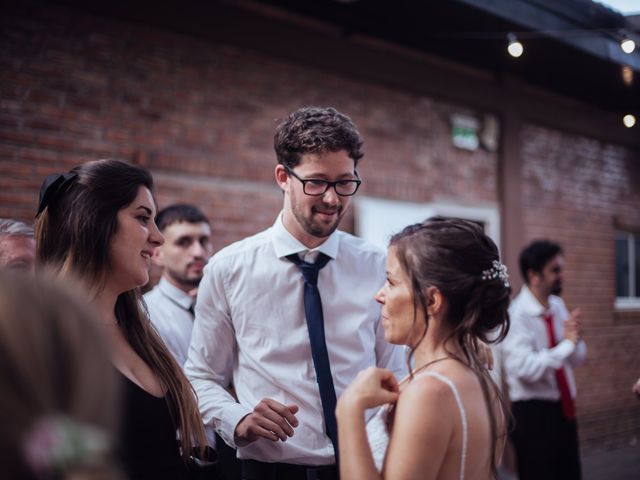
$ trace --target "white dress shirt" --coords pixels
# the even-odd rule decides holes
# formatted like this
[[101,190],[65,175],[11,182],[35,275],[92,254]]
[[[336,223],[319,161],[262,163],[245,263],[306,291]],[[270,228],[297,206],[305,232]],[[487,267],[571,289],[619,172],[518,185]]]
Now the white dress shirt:
[[[401,379],[406,373],[404,350],[386,343],[380,317],[380,307],[372,297],[385,281],[385,254],[380,249],[344,232],[336,231],[321,245],[311,252],[284,228],[281,214],[271,228],[219,251],[206,266],[196,306],[196,320],[185,370],[196,391],[205,423],[214,425],[224,440],[233,446],[235,426],[264,398],[271,398],[285,405],[294,404],[300,406],[297,415],[299,425],[285,442],[260,439],[238,450],[238,458],[306,465],[327,465],[335,462],[332,443],[325,433],[324,419],[304,314],[302,273],[285,256],[299,252],[306,261],[321,252],[333,259],[319,272],[318,287],[322,300],[326,341],[336,393],[338,397],[359,371],[374,365],[392,369]],[[237,403],[223,388],[232,377],[238,398]]]
[[[527,287],[523,286],[522,290],[513,301],[509,310],[511,321],[510,331],[502,344],[506,377],[509,387],[511,401],[530,400],[534,399],[556,401],[561,399],[554,371],[559,368],[564,368],[572,397],[575,398],[576,392],[575,380],[571,368],[578,366],[586,360],[587,351],[585,343],[581,340],[576,344],[564,337],[564,323],[570,315],[561,297],[550,295],[549,306],[546,310]],[[547,326],[543,318],[544,314],[551,314],[553,318],[553,328],[557,346],[550,348]]]
[[176,359],[182,368],[185,364],[192,333],[194,320],[192,314],[189,310],[193,304],[193,298],[185,292],[176,287],[164,278],[161,278],[158,284],[143,296],[150,316],[150,320],[172,354]]
[[[183,368],[186,361],[194,322],[194,317],[190,310],[193,305],[193,298],[185,292],[176,287],[163,277],[155,287],[143,296],[146,304],[151,322],[169,350],[179,364]],[[215,447],[216,443],[215,436],[215,429],[205,424],[205,433],[209,445]]]

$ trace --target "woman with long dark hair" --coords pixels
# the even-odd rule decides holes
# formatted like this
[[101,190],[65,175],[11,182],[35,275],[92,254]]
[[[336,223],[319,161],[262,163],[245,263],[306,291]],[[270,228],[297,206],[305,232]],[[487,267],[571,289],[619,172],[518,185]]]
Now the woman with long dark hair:
[[[477,223],[457,219],[430,219],[423,223],[410,226],[392,238],[387,261],[387,281],[375,297],[382,306],[382,319],[386,338],[390,343],[407,345],[409,349],[410,376],[399,383],[390,371],[374,368],[363,371],[341,396],[337,409],[341,477],[347,479],[486,479],[496,475],[496,466],[504,446],[506,424],[505,415],[499,393],[477,353],[477,342],[492,343],[506,336],[509,324],[507,311],[510,291],[506,269],[500,262],[497,247]],[[375,417],[365,426],[364,411],[385,404]]]
[[67,174],[51,175],[45,180],[41,192],[36,225],[36,252],[38,267],[48,269],[62,277],[75,280],[85,289],[88,300],[99,315],[101,328],[110,346],[112,362],[122,380],[123,400],[119,448],[123,470],[132,478],[188,478],[186,462],[194,446],[206,445],[202,423],[194,393],[184,374],[152,327],[143,309],[139,287],[147,283],[150,260],[155,247],[162,244],[163,239],[154,222],[156,210],[152,178],[148,170],[116,160],[99,160],[76,167]]

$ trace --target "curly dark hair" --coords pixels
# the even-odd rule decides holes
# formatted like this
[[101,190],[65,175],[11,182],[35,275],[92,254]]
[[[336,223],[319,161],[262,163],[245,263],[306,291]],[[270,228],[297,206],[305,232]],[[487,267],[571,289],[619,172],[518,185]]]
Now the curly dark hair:
[[363,155],[362,149],[363,141],[360,134],[350,118],[331,107],[303,107],[292,113],[277,126],[274,138],[274,147],[278,162],[287,167],[292,168],[299,164],[302,155],[308,153],[336,152],[344,149],[356,165]]

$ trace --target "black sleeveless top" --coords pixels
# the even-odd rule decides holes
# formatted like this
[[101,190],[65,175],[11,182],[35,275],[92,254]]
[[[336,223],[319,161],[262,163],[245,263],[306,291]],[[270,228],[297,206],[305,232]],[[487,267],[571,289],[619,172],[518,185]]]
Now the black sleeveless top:
[[154,397],[119,372],[122,379],[121,423],[117,445],[118,455],[125,474],[130,480],[160,479],[165,480],[185,480],[189,478],[189,472],[180,456],[178,442],[176,438],[177,427],[173,423],[168,406],[164,398]]

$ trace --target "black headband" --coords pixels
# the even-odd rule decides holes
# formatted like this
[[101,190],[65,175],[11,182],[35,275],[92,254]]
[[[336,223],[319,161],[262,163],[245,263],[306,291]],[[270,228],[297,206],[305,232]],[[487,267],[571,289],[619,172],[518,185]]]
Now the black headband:
[[68,173],[66,174],[52,174],[47,176],[43,182],[40,191],[39,202],[36,219],[44,209],[59,198],[68,188],[79,175],[76,173]]

